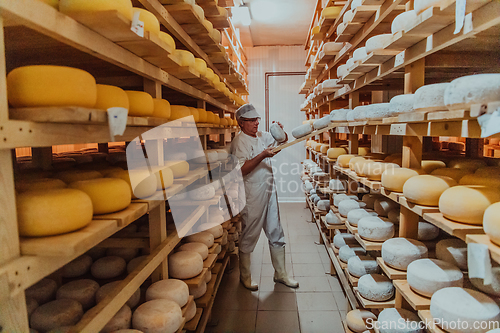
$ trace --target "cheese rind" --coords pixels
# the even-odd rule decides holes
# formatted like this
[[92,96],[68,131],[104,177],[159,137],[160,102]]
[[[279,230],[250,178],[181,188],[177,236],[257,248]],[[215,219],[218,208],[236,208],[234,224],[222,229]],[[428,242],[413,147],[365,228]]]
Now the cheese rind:
[[[408,310],[399,308],[388,308],[381,311],[378,318],[378,323],[381,327],[390,329],[379,329],[381,333],[423,333],[422,324],[419,317],[414,313]],[[396,328],[394,331],[390,328]]]
[[372,37],[367,40],[365,44],[365,49],[368,54],[369,54],[376,51],[383,50],[386,45],[392,40],[392,34],[381,34]]
[[469,107],[473,104],[483,104],[500,101],[500,74],[492,73],[487,74],[479,74],[466,76],[458,78],[452,81],[444,92],[444,102],[449,110],[455,110]]
[[126,262],[123,258],[115,256],[107,256],[97,260],[92,264],[91,269],[91,273],[95,278],[100,279],[107,279],[114,278],[120,275],[125,272],[126,268]]
[[367,330],[367,324],[374,323],[378,318],[371,312],[367,310],[361,309],[350,310],[346,315],[346,322],[348,327],[353,331],[357,333],[363,332]]
[[88,272],[93,262],[92,257],[88,256],[90,255],[83,254],[67,264],[61,269],[61,273],[62,277],[68,278],[72,278],[81,276]]
[[135,14],[139,11],[139,20],[143,22],[144,24],[144,31],[145,31],[149,32],[158,36],[160,31],[160,24],[158,20],[154,14],[145,9],[134,7],[133,10],[133,14]]
[[92,202],[93,212],[95,214],[105,214],[122,210],[129,206],[131,202],[131,194],[129,186],[125,180],[114,178],[99,178],[97,179],[73,182],[69,186],[72,188],[85,192],[90,198]]
[[347,244],[339,248],[339,259],[342,261],[347,263],[350,258],[354,256],[363,255],[367,254],[366,253],[366,249],[365,251],[359,244],[355,243],[351,244]]
[[384,276],[379,274],[367,274],[360,277],[358,281],[358,291],[361,296],[369,300],[381,302],[386,301],[393,297],[394,293],[394,287],[391,280]]
[[414,10],[410,10],[402,13],[395,17],[391,25],[391,32],[392,34],[396,34],[401,31],[406,30],[414,26],[417,20],[417,14]]
[[371,216],[375,216],[379,215],[375,212],[370,210],[370,211],[363,208],[358,208],[360,209],[355,209],[348,212],[347,217],[348,222],[353,226],[357,226],[359,221],[363,218]]
[[99,284],[95,281],[90,279],[82,279],[69,282],[63,285],[57,290],[56,297],[58,299],[72,299],[79,302],[82,306],[84,310],[91,308],[95,303],[95,294],[99,288]]
[[118,87],[109,85],[97,84],[96,86],[97,96],[95,108],[100,109],[106,110],[112,107],[121,107],[129,110],[129,100],[127,95],[125,91]]
[[153,117],[157,117],[167,119],[171,118],[170,117],[171,110],[170,107],[170,103],[166,100],[165,99],[153,98],[154,107],[152,115]]
[[333,243],[336,248],[340,248],[345,245],[350,244],[357,244],[357,242],[353,234],[347,233],[338,233],[340,234],[336,234],[333,239]]
[[189,279],[194,277],[198,275],[202,272],[203,268],[203,260],[200,254],[196,252],[188,251],[181,251],[170,255],[168,261],[169,271],[169,275],[174,278],[179,279]]
[[422,221],[418,222],[418,240],[423,241],[436,239],[439,235],[440,229],[432,224],[427,222],[423,222]]
[[411,239],[398,237],[386,240],[382,245],[382,258],[386,264],[396,269],[402,270],[406,270],[408,265],[412,262],[418,259],[427,258],[428,253],[427,247],[422,242]]
[[449,83],[439,83],[437,84],[425,85],[417,89],[415,92],[414,106],[413,107],[415,111],[422,109],[445,109],[444,94],[445,90],[449,85]]
[[32,298],[40,305],[48,302],[54,299],[56,294],[57,288],[57,283],[52,279],[48,278],[44,278],[35,284],[26,289],[25,292],[26,297]]
[[129,100],[129,110],[128,115],[131,116],[143,117],[152,116],[154,112],[154,104],[153,99],[150,94],[146,93],[146,92],[125,90]]
[[146,301],[157,299],[167,299],[171,300],[175,302],[181,307],[187,304],[189,297],[189,289],[187,284],[183,281],[176,279],[164,279],[166,280],[161,280],[154,283],[147,289],[146,294]]
[[429,259],[419,259],[410,263],[407,268],[407,281],[412,290],[427,297],[431,297],[434,292],[443,288],[450,287],[463,287],[463,275],[459,268],[447,262],[437,259]]
[[392,222],[385,221],[375,216],[369,216],[363,218],[359,220],[358,225],[358,232],[359,236],[365,239],[372,241],[382,242],[393,237],[395,232],[395,228]]
[[32,314],[30,320],[30,327],[42,332],[46,332],[59,327],[75,325],[83,317],[83,310],[82,306],[79,302],[72,299],[58,299],[39,306]]
[[201,255],[203,260],[205,260],[208,256],[208,247],[206,244],[199,242],[189,242],[191,243],[186,243],[182,245],[178,248],[180,251],[192,251],[197,252]]
[[132,318],[132,327],[144,332],[153,333],[173,333],[177,331],[183,322],[182,313],[181,309],[178,304],[173,301],[164,299],[155,299],[141,304],[134,312]]
[[313,126],[312,128],[311,124],[304,124],[300,126],[299,126],[294,129],[293,128],[292,134],[296,139],[300,138],[309,134],[313,131]]
[[467,257],[467,244],[463,241],[454,237],[449,239],[444,239],[438,242],[435,250],[437,258],[444,261],[448,262],[458,267],[462,270],[468,270]]
[[282,128],[277,123],[273,123],[270,127],[270,132],[274,139],[279,143],[281,143],[285,141],[287,137],[286,134]]
[[494,203],[487,208],[484,213],[483,218],[483,227],[485,232],[489,237],[492,242],[500,246],[500,203]]
[[361,256],[356,256],[349,258],[347,268],[350,274],[356,277],[360,277],[367,274],[375,274],[379,272],[379,267],[377,261],[373,258],[369,256],[365,256],[359,255]]
[[381,178],[382,186],[390,191],[401,192],[403,191],[403,186],[406,181],[412,177],[418,175],[418,172],[414,170],[406,168],[389,168],[382,173]]
[[403,187],[403,193],[407,200],[407,201],[421,205],[430,206],[439,206],[439,198],[444,191],[451,187],[457,185],[456,181],[451,178],[444,176],[423,175],[419,175],[411,178],[406,181]]
[[484,279],[476,277],[471,277],[469,278],[472,284],[478,289],[485,293],[498,297],[500,296],[500,267],[492,267],[491,272],[492,277],[490,282],[489,280],[486,284]]
[[110,11],[115,10],[117,11],[131,21],[132,20],[133,12],[132,2],[129,0],[100,0],[96,1],[80,0],[59,0],[59,10],[63,13],[68,14],[80,12],[89,12]]

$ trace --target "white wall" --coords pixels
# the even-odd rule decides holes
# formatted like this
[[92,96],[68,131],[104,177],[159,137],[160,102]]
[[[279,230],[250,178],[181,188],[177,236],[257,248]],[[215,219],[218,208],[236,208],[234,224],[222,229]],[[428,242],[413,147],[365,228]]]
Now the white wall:
[[[265,130],[265,74],[271,72],[305,72],[305,65],[306,52],[303,46],[273,46],[269,47],[257,47],[245,49],[248,59],[247,65],[248,69],[249,97],[249,102],[253,104],[261,115],[260,130]],[[300,111],[300,105],[304,100],[304,95],[299,95],[299,89],[304,80],[304,75],[291,75],[287,76],[269,76],[269,120],[282,122],[290,140],[294,140],[291,133],[294,128],[300,125],[305,118],[304,113]],[[285,149],[274,157],[275,177],[280,202],[303,202],[303,193],[300,189],[300,163],[305,157],[304,144],[298,144]]]

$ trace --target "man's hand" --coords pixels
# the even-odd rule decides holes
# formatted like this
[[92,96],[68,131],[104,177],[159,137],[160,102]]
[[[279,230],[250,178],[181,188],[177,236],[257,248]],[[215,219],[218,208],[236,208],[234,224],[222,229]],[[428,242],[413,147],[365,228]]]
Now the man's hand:
[[279,122],[274,121],[271,123],[276,123],[283,129],[284,128],[282,124]]
[[264,150],[261,154],[263,154],[264,158],[271,157],[275,156],[277,153],[278,152],[273,152],[273,148],[268,148]]

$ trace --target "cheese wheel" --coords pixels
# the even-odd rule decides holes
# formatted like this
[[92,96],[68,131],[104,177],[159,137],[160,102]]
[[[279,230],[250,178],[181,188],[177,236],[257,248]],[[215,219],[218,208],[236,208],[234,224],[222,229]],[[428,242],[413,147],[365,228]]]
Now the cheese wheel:
[[424,171],[429,174],[433,172],[435,170],[441,168],[446,168],[446,164],[442,161],[436,160],[424,160],[421,162],[421,166]]
[[88,12],[111,11],[116,10],[127,19],[131,21],[132,20],[133,12],[132,2],[129,0],[101,0],[97,1],[79,0],[59,0],[59,9],[62,13],[69,14],[81,12]]
[[342,6],[328,6],[330,7],[325,7],[321,12],[321,17],[325,18],[326,19],[333,19],[337,18],[340,13],[342,9]]
[[346,117],[348,110],[344,109],[337,109],[339,110],[334,110],[330,112],[331,120],[333,122],[339,122],[346,121]]
[[385,217],[387,217],[389,212],[392,210],[396,209],[400,206],[399,205],[390,199],[385,197],[379,197],[381,198],[375,200],[374,207],[375,212],[379,215]]
[[400,210],[396,208],[395,209],[391,209],[387,214],[387,216],[388,220],[396,224],[398,224],[400,221]]
[[135,258],[138,254],[139,253],[139,249],[135,248],[108,248],[106,252],[107,257],[108,256],[117,256],[122,258],[127,262],[128,262]]
[[369,209],[374,209],[374,205],[376,200],[383,197],[381,195],[373,194],[364,194],[362,198],[362,203],[363,201],[366,205],[366,208]]
[[395,232],[395,228],[393,222],[385,221],[375,216],[369,216],[363,218],[359,220],[358,225],[358,233],[361,238],[366,239],[371,241],[382,242],[393,237]]
[[414,98],[415,94],[401,94],[403,95],[398,95],[393,97],[390,101],[389,105],[390,113],[393,115],[397,115],[405,113],[408,113],[413,111]]
[[[119,285],[122,281],[118,280],[120,281],[116,281],[105,284],[98,289],[95,295],[96,303],[100,303],[104,298],[113,293],[119,291]],[[141,295],[141,290],[137,289],[127,301],[126,304],[127,305],[131,308],[135,308],[140,301]]]
[[348,312],[345,317],[346,323],[350,330],[355,331],[353,332],[359,333],[363,332],[367,330],[367,325],[370,326],[377,320],[377,317],[371,312],[367,310],[361,309],[356,309]]
[[[182,311],[187,322],[194,318],[196,315],[197,310],[195,302],[191,302],[187,305],[187,308],[183,308]],[[206,271],[209,272],[210,274],[210,271]],[[211,274],[210,275],[211,277]]]
[[165,166],[169,168],[172,172],[174,178],[181,178],[185,176],[189,173],[189,163],[185,161],[176,160],[172,160],[165,163]]
[[204,280],[197,286],[193,285],[189,285],[189,294],[193,296],[195,300],[201,297],[206,293],[207,289],[207,284]]
[[338,205],[338,209],[341,216],[346,217],[349,212],[350,211],[356,209],[362,208],[365,206],[364,203],[349,199],[341,201]]
[[197,187],[196,188],[189,191],[189,195],[190,199],[197,201],[203,201],[212,199],[215,195],[215,191],[214,187],[210,184],[205,185]]
[[[129,192],[131,193],[131,198],[135,199],[142,198],[146,198],[150,196],[156,192],[157,184],[157,180],[155,176],[150,174],[148,170],[119,170],[108,173],[107,177],[112,178],[117,178],[122,180],[126,182],[129,188]],[[134,182],[135,187],[132,190],[131,177]]]
[[402,192],[404,183],[410,178],[418,175],[418,172],[414,170],[406,168],[389,168],[382,173],[381,177],[381,181],[382,185],[386,190],[398,192]]
[[329,148],[327,151],[327,157],[331,159],[335,159],[339,157],[340,155],[344,155],[346,154],[346,150],[343,148]]
[[393,37],[392,34],[381,34],[372,37],[367,40],[365,44],[365,49],[368,55],[369,54],[378,51],[382,50],[391,42]]
[[153,112],[151,116],[156,117],[167,119],[171,118],[170,117],[171,110],[170,109],[170,103],[166,100],[165,99],[153,98],[153,102],[154,106]]
[[[357,156],[350,159],[349,164],[349,168],[357,173],[358,175],[361,174],[362,170],[362,164],[369,161],[367,159],[361,156]],[[359,167],[358,165],[359,163]]]
[[404,12],[395,17],[391,25],[391,32],[392,34],[396,34],[401,31],[410,29],[411,28],[416,24],[417,20],[417,14],[414,10],[411,10]]
[[425,85],[419,88],[415,91],[414,108],[415,112],[421,109],[435,109],[433,110],[445,109],[444,97],[444,93],[446,89],[449,85],[449,83],[439,83],[437,84]]
[[61,269],[61,273],[62,277],[66,278],[70,278],[79,277],[83,275],[88,272],[93,262],[92,257],[86,254],[83,254],[67,264]]
[[363,156],[367,156],[370,152],[371,149],[368,147],[358,147],[358,155]]
[[205,60],[204,60],[200,58],[195,58],[195,65],[194,65],[196,70],[197,70],[200,75],[204,76],[206,72],[207,68],[207,64],[206,64]]
[[158,37],[159,35],[160,40],[161,40],[165,43],[170,47],[171,51],[175,50],[176,46],[175,44],[175,40],[167,33],[162,31],[160,31]]
[[293,129],[292,134],[296,139],[300,138],[309,134],[313,131],[313,126],[312,128],[311,124],[305,124],[303,125],[302,125]]
[[127,329],[130,327],[132,317],[132,313],[131,309],[128,305],[124,305],[118,311],[107,323],[100,331],[102,333],[114,333],[118,330]]
[[99,284],[93,280],[87,279],[81,279],[66,283],[57,290],[56,297],[58,299],[72,299],[78,301],[82,306],[84,310],[91,308],[95,303],[95,294],[99,288]]
[[357,244],[357,242],[353,234],[347,233],[338,233],[340,234],[336,234],[333,239],[333,243],[336,248],[340,248],[345,245],[350,244]]
[[58,179],[50,178],[38,178],[40,179],[20,180],[15,181],[15,188],[17,192],[24,192],[30,190],[35,190],[56,189],[65,188],[66,184],[62,180]]
[[96,101],[95,108],[100,109],[106,110],[112,107],[121,107],[129,110],[129,101],[128,96],[124,90],[116,86],[97,84],[96,87],[97,96]]
[[160,24],[158,20],[154,14],[145,9],[133,7],[133,14],[139,13],[139,20],[143,22],[144,24],[144,31],[155,35],[158,36],[160,31]]
[[176,120],[181,118],[188,117],[191,115],[190,110],[187,106],[179,105],[171,105],[171,111],[170,120]]
[[403,187],[403,193],[407,200],[408,201],[416,204],[428,206],[439,206],[439,198],[444,191],[451,187],[456,185],[456,182],[451,178],[443,176],[425,175],[419,175],[411,178],[406,181]]
[[366,48],[365,47],[361,47],[356,49],[353,51],[353,58],[355,62],[362,62],[367,56]]
[[83,315],[82,305],[78,302],[72,299],[58,299],[39,306],[33,313],[30,318],[30,327],[41,332],[46,332],[59,327],[74,325],[79,322]]
[[318,210],[325,211],[329,211],[330,209],[330,200],[328,199],[326,200],[320,200],[317,205]]
[[190,111],[190,115],[194,117],[193,118],[196,124],[197,123],[199,122],[199,113],[197,108],[192,107],[188,107],[189,111]]
[[141,304],[134,312],[132,318],[132,327],[146,333],[174,333],[179,329],[183,322],[182,311],[178,304],[173,301],[164,299],[155,299]]
[[49,278],[44,278],[35,284],[31,286],[25,290],[25,296],[33,299],[40,305],[44,304],[54,299],[56,294],[57,288],[57,283],[53,280]]
[[469,277],[472,284],[478,289],[490,295],[498,297],[500,296],[500,267],[491,267],[491,281],[485,284],[485,280],[481,278],[473,277],[475,278]]
[[179,247],[179,251],[190,251],[199,253],[201,255],[203,260],[205,260],[208,256],[208,247],[206,244],[199,242],[189,242],[191,243],[186,243],[182,245]]
[[459,180],[466,175],[471,173],[471,170],[469,169],[448,168],[439,168],[429,173],[432,175],[442,176],[446,176],[452,178],[457,182],[461,181]]
[[198,108],[198,115],[199,121],[200,123],[204,123],[208,122],[208,116],[207,111],[201,108]]
[[382,245],[382,258],[387,265],[399,270],[406,270],[408,265],[412,262],[418,259],[426,258],[428,254],[427,247],[422,242],[411,239],[398,237],[386,240]]
[[394,288],[391,280],[384,276],[379,274],[367,274],[360,277],[358,281],[358,291],[361,296],[369,300],[379,302],[386,301],[393,297],[394,293]]
[[327,115],[319,119],[315,120],[313,124],[314,130],[318,130],[327,127],[330,123],[330,116],[328,113]]
[[181,307],[187,304],[189,297],[189,292],[188,285],[183,281],[175,279],[164,279],[166,280],[161,280],[154,283],[147,289],[146,294],[146,302],[155,299],[166,299],[171,300],[175,302]]
[[369,256],[354,256],[349,259],[347,268],[350,274],[356,277],[360,277],[367,274],[375,274],[379,272],[379,267],[376,260]]
[[417,293],[430,298],[435,292],[443,288],[450,287],[463,287],[463,275],[459,268],[447,262],[436,259],[429,259],[424,259],[415,260],[407,266],[407,280],[411,289]]
[[449,239],[444,239],[440,241],[436,244],[436,257],[441,260],[448,262],[458,267],[462,270],[468,270],[467,259],[467,244],[463,241],[454,237]]
[[214,236],[214,240],[222,236],[224,232],[222,225],[220,225],[221,221],[218,219],[223,220],[223,217],[217,217],[217,222],[213,222],[201,224],[198,228],[199,231],[205,231],[210,233]]
[[[353,200],[358,198],[354,195],[347,195],[343,193],[339,194],[334,195],[334,201],[333,199],[334,206],[338,207],[341,201],[342,202],[344,200]],[[358,208],[360,208],[359,206]]]
[[470,75],[458,78],[452,81],[444,92],[444,102],[449,110],[468,108],[473,104],[483,104],[500,101],[500,92],[498,88],[500,84],[500,74],[492,73],[487,74],[482,74]]
[[[459,180],[459,184],[464,185],[481,185],[496,188],[500,187],[500,175],[496,175],[494,174],[486,176],[474,174],[467,174]],[[469,169],[465,169],[469,171],[471,170]]]
[[194,55],[190,52],[186,50],[183,50],[177,49],[174,51],[174,55],[179,61],[180,66],[187,66],[185,67],[195,66],[195,59]]
[[55,177],[59,179],[60,179],[67,184],[69,184],[73,182],[83,180],[87,180],[99,178],[102,178],[103,176],[100,172],[93,170],[70,170],[66,171],[63,171],[56,173]]
[[[148,256],[144,255],[141,255],[143,256],[136,257],[130,260],[127,264],[127,270],[128,274],[129,274],[135,270],[145,259]],[[149,228],[148,230],[145,231],[149,231]]]
[[418,240],[419,240],[423,241],[436,239],[439,235],[439,231],[440,229],[432,224],[427,222],[418,222]]
[[477,225],[482,225],[484,211],[492,204],[500,201],[500,194],[497,189],[484,186],[455,186],[443,192],[439,199],[439,208],[443,216],[454,221]]
[[360,208],[361,209],[356,209],[349,211],[347,215],[347,219],[350,224],[354,226],[357,226],[359,221],[360,220],[365,217],[373,216],[377,216],[378,214],[377,213],[373,211]]
[[440,7],[440,5],[442,2],[442,0],[415,0],[414,3],[414,9],[418,16],[418,14],[420,14],[427,9],[431,7]]
[[[432,316],[440,327],[451,333],[456,333],[461,332],[470,333],[487,332],[491,325],[495,325],[500,319],[500,308],[491,298],[480,292],[469,289],[457,287],[449,287],[436,291],[432,296],[430,306],[430,311]],[[461,325],[447,325],[447,323],[458,323],[460,321]]]
[[95,278],[100,279],[107,279],[114,278],[123,274],[126,270],[126,262],[123,258],[115,256],[107,256],[97,260],[92,264],[91,269],[91,273]]
[[485,232],[489,237],[492,242],[500,246],[500,218],[499,220],[500,214],[500,203],[494,203],[487,208],[484,213],[483,218],[483,227]]
[[339,248],[339,259],[342,261],[347,263],[350,258],[354,256],[363,255],[367,254],[366,253],[366,249],[365,251],[360,245],[356,243],[357,244],[347,244]]
[[325,217],[326,223],[329,224],[335,225],[336,224],[343,224],[343,223],[331,210]]
[[105,256],[106,250],[106,248],[94,247],[87,251],[85,254],[89,255],[92,259],[94,261]]
[[449,167],[453,168],[466,169],[472,170],[472,172],[474,172],[478,169],[486,166],[486,162],[484,160],[476,159],[458,159],[450,161],[449,166]]
[[79,69],[61,66],[39,65],[14,68],[7,76],[7,85],[8,101],[10,105],[16,108],[27,107],[70,106],[78,106],[92,108],[96,104],[97,92],[96,83],[94,77],[85,71]]
[[424,330],[420,328],[425,325],[416,314],[410,311],[405,309],[395,308],[388,308],[381,311],[378,318],[378,323],[379,327],[386,327],[390,329],[380,329],[381,333],[397,332],[400,333],[424,333]]
[[143,117],[152,116],[154,112],[154,104],[153,99],[150,94],[146,93],[146,92],[125,90],[126,95],[127,94],[129,102],[129,110],[128,115],[131,116]]
[[370,180],[375,180],[380,181],[381,179],[382,173],[389,169],[398,168],[399,168],[399,164],[391,163],[369,162],[368,163],[364,163],[362,166],[362,173]]
[[92,201],[86,193],[75,189],[51,189],[49,190],[27,191],[16,196],[16,202],[19,234],[22,236],[44,236],[55,235],[70,232],[82,228],[90,223],[92,219]]
[[349,167],[349,163],[352,158],[356,157],[356,155],[348,154],[344,154],[346,155],[341,155],[337,157],[337,162],[336,162],[338,166],[345,168]]
[[329,189],[333,191],[344,191],[345,189],[344,185],[342,181],[338,179],[331,179],[329,182]]
[[129,206],[131,199],[130,187],[125,180],[114,178],[99,178],[97,179],[73,182],[69,186],[72,188],[85,192],[90,198],[92,202],[93,212],[95,214],[105,214],[122,210]]
[[169,275],[174,278],[179,279],[189,279],[194,277],[198,275],[202,272],[203,268],[203,260],[200,254],[196,252],[188,251],[180,251],[170,255],[168,261],[169,271]]

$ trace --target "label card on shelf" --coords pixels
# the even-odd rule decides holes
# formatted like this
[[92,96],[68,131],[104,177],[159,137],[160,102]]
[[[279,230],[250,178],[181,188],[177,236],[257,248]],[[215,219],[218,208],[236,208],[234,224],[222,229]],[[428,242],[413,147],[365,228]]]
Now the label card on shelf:
[[128,110],[124,108],[118,107],[113,107],[108,109],[107,108],[108,116],[108,122],[110,131],[111,141],[114,141],[114,137],[117,135],[123,135],[126,128],[128,114]]
[[395,56],[394,67],[396,67],[404,63],[405,59],[405,51],[403,51],[401,52]]
[[464,25],[465,16],[466,12],[466,0],[457,0],[456,3],[455,21],[456,21],[454,34],[458,34],[461,30]]
[[492,269],[488,246],[484,244],[469,243],[467,251],[468,271],[469,278],[476,278],[483,279],[485,285],[491,284],[492,280]]
[[135,12],[132,21],[131,30],[139,36],[142,37],[144,37],[144,22],[143,22],[139,20],[140,12]]
[[481,127],[481,137],[485,138],[496,134],[500,132],[500,107],[499,107],[492,113],[485,114],[477,118],[478,122]]

